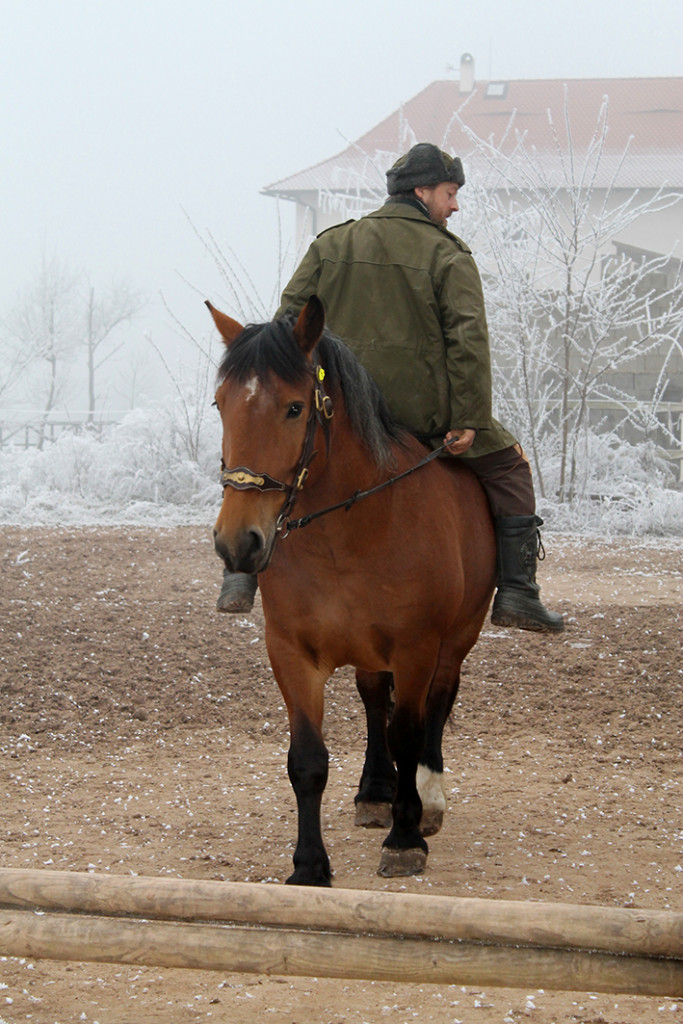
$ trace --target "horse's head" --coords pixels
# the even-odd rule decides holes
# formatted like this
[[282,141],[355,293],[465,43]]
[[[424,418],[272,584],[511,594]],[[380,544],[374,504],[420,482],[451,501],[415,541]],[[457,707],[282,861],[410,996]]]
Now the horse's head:
[[294,324],[286,319],[244,328],[206,302],[227,349],[219,371],[219,385],[215,396],[223,427],[222,455],[224,498],[214,529],[215,548],[229,570],[256,574],[267,567],[282,518],[288,514],[313,458],[318,421],[328,412],[320,372],[314,365],[314,351],[324,331],[324,312],[321,302],[313,295]]

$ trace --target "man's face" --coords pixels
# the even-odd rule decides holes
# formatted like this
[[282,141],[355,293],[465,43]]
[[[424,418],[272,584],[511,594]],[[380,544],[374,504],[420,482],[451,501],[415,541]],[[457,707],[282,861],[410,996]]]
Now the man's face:
[[446,226],[448,218],[460,209],[457,200],[458,184],[443,181],[435,186],[424,186],[415,188],[415,193],[428,209],[430,219],[441,226]]

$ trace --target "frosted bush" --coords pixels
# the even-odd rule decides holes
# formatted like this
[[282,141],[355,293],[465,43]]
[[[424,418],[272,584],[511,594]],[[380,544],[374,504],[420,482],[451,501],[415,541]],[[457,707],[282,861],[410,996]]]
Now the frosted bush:
[[657,487],[645,487],[620,497],[601,497],[578,499],[563,503],[547,501],[540,502],[539,512],[548,527],[554,531],[582,535],[643,537],[647,536],[668,537],[683,537],[683,492]]
[[586,434],[578,471],[581,486],[579,495],[569,502],[557,500],[559,455],[546,450],[543,467],[547,498],[539,500],[539,513],[551,528],[564,532],[638,536],[683,536],[683,492],[676,484],[675,467],[651,441],[633,445],[619,439],[613,434],[603,435],[591,432]]
[[[220,444],[220,417],[212,410],[205,416],[202,409],[179,399],[173,403],[133,412],[101,437],[94,434],[65,434],[42,450],[0,449],[0,522],[30,524],[125,522],[157,524],[192,522],[211,524],[221,499],[218,475]],[[548,446],[542,450],[542,466],[548,497],[540,499],[538,510],[548,529],[579,534],[678,536],[683,535],[683,492],[676,488],[672,467],[653,444],[630,445],[611,436],[591,435],[587,437],[580,465],[583,495],[568,502],[556,501],[559,456]]]
[[[0,453],[0,521],[78,521],[84,516],[99,514],[108,519],[140,513],[142,504],[149,506],[170,505],[184,510],[184,515],[204,520],[220,501],[218,474],[220,443],[220,422],[218,416],[200,417],[191,444],[186,433],[188,407],[179,401],[173,405],[133,411],[118,425],[102,435],[63,433],[57,441],[41,450],[3,449]],[[200,456],[194,459],[189,454],[193,444]]]

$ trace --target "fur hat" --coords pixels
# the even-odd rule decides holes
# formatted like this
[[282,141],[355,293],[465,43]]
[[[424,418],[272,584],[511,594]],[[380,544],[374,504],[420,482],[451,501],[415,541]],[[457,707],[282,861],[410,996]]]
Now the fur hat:
[[452,182],[461,187],[465,184],[465,177],[460,158],[452,157],[439,149],[436,145],[428,143],[417,143],[405,154],[399,158],[386,174],[388,195],[393,195],[411,191],[417,187],[431,187],[443,182]]

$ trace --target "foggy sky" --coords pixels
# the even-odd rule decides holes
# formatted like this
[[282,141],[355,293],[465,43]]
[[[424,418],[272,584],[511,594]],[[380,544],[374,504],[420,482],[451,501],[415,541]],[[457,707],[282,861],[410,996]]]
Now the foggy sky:
[[[679,0],[485,0],[475,2],[382,0],[286,0],[0,0],[0,318],[8,312],[18,292],[34,279],[43,253],[64,259],[73,270],[84,270],[99,289],[123,277],[153,299],[136,331],[148,330],[162,346],[170,336],[168,319],[158,299],[159,291],[192,329],[208,331],[200,295],[194,295],[179,275],[190,280],[206,296],[222,298],[217,276],[189,227],[183,209],[201,232],[208,229],[239,254],[267,301],[275,278],[278,232],[275,200],[258,195],[263,186],[336,153],[436,79],[456,74],[462,52],[474,54],[478,78],[540,78],[680,76],[683,70],[683,6]],[[293,219],[285,203],[283,233],[292,233]]]

